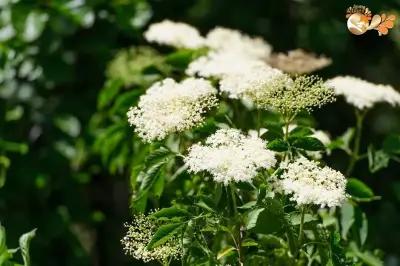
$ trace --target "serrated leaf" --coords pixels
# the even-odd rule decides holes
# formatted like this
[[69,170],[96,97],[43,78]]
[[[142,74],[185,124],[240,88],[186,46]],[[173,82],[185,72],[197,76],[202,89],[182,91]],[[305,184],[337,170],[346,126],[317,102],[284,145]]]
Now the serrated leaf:
[[273,151],[282,152],[283,152],[287,151],[289,147],[287,143],[287,142],[282,139],[275,139],[267,144],[267,148]]
[[282,125],[278,124],[268,124],[270,125],[266,125],[266,127],[267,131],[261,135],[261,138],[267,140],[267,141],[271,141],[277,139],[282,139],[284,135],[283,128],[282,130]]
[[388,167],[390,157],[385,151],[381,150],[375,150],[373,146],[372,145],[368,147],[368,156],[369,170],[373,173],[374,173],[384,168]]
[[22,235],[19,239],[19,244],[20,248],[24,263],[24,266],[31,266],[30,261],[29,248],[31,240],[33,239],[36,233],[36,229],[33,229],[33,230],[29,232]]
[[325,146],[324,145],[319,139],[312,137],[302,137],[294,140],[292,144],[294,147],[308,151],[318,151],[325,150]]
[[232,246],[228,246],[226,247],[222,250],[218,252],[217,256],[217,260],[220,260],[221,258],[229,256],[233,254],[233,251],[237,250],[236,249],[236,248]]
[[152,249],[165,243],[170,239],[182,229],[184,225],[183,223],[171,223],[173,224],[169,224],[161,225],[153,236],[151,240],[147,246],[147,249]]
[[151,216],[157,218],[167,218],[169,219],[177,217],[185,217],[190,216],[190,213],[187,211],[183,209],[176,207],[171,207],[167,208],[164,208],[152,214]]
[[309,127],[299,126],[290,131],[289,136],[289,137],[294,138],[305,137],[309,136],[313,134],[313,132]]
[[161,160],[165,159],[167,157],[173,153],[168,149],[164,147],[161,147],[156,150],[152,152],[146,157],[145,162],[145,167],[148,167],[153,165],[157,163]]
[[162,161],[152,166],[144,172],[143,178],[141,182],[140,189],[138,190],[142,191],[150,189],[153,185],[157,179],[158,175],[160,174],[160,170],[165,166],[166,162],[164,161]]
[[261,212],[262,213],[265,209],[263,208],[258,208],[251,211],[247,214],[246,219],[245,226],[246,224],[246,229],[249,230],[255,227],[257,223],[258,218]]

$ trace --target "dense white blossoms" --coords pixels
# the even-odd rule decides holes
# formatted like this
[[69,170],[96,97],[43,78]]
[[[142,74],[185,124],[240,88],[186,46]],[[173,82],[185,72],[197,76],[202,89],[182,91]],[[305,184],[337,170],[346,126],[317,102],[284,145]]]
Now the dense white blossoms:
[[343,95],[347,102],[359,109],[365,109],[370,108],[377,103],[382,102],[386,102],[394,106],[396,105],[400,105],[400,93],[395,90],[391,86],[387,85],[374,84],[355,77],[347,76],[339,76],[334,78],[327,81],[326,84],[334,89],[335,93],[338,95]]
[[266,148],[266,143],[261,139],[255,136],[244,135],[238,129],[220,129],[214,134],[207,138],[204,145],[200,144],[196,144],[190,147],[188,155],[184,158],[190,172],[196,173],[205,171],[209,173],[216,182],[220,182],[226,185],[231,182],[250,182],[256,176],[259,169],[268,169],[272,167],[276,164],[274,153]]
[[153,261],[154,260],[164,262],[168,262],[168,258],[180,258],[182,253],[182,249],[180,245],[179,246],[180,241],[174,238],[171,239],[165,243],[152,249],[147,249],[147,246],[152,238],[154,234],[157,230],[159,225],[153,220],[149,217],[142,214],[139,214],[134,217],[132,224],[126,224],[125,226],[128,230],[127,234],[121,241],[125,253],[129,255],[138,260],[142,260],[145,262]]
[[297,203],[297,205],[304,205],[311,204],[330,207],[340,206],[346,198],[346,178],[341,173],[326,166],[325,167],[321,167],[315,162],[302,157],[291,163],[282,163],[281,168],[285,171],[277,182],[278,188],[282,190],[285,194],[290,195],[291,199]]
[[204,119],[204,113],[217,104],[216,90],[209,81],[202,79],[188,78],[179,83],[170,78],[168,78],[152,85],[146,92],[146,94],[141,96],[137,107],[131,107],[127,114],[129,123],[135,127],[135,132],[147,142],[163,139],[171,133],[184,131],[200,124]]
[[247,98],[256,102],[258,98],[264,97],[265,92],[270,90],[272,85],[274,85],[276,80],[284,77],[284,74],[279,70],[272,68],[267,65],[260,65],[247,69],[243,70],[242,73],[234,75],[227,75],[223,77],[220,81],[220,91],[227,93],[229,98],[237,99],[240,98]]
[[221,27],[216,27],[207,34],[206,39],[206,45],[212,49],[216,51],[233,52],[233,53],[245,55],[249,57],[263,59],[268,59],[272,51],[272,47],[265,41],[261,38],[257,37],[253,38],[249,36],[244,34],[239,31]]
[[179,48],[187,48],[194,49],[199,48],[205,45],[205,41],[197,29],[187,24],[179,22],[175,22],[168,20],[162,20],[164,21],[152,24],[144,34],[145,39],[150,42],[153,42],[164,45],[167,45]]
[[263,61],[257,59],[251,58],[242,54],[234,52],[228,52],[224,51],[218,52],[211,51],[206,56],[202,56],[191,62],[186,70],[186,74],[192,76],[196,75],[204,77],[212,77],[221,78],[227,75],[237,75],[247,71],[258,67],[262,67],[266,65]]

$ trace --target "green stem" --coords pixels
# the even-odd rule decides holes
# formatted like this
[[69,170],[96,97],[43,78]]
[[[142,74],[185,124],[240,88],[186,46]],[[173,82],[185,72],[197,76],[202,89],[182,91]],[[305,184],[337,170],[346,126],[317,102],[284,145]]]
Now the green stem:
[[261,119],[261,110],[259,109],[257,109],[257,136],[260,137]]
[[306,209],[303,205],[301,208],[301,216],[299,232],[298,241],[300,249],[302,244],[303,238],[304,222],[305,213],[305,209]]
[[355,133],[354,146],[351,155],[349,164],[346,173],[347,176],[351,175],[354,169],[355,165],[359,159],[360,146],[362,134],[363,121],[366,113],[366,111],[361,111],[357,109],[356,110],[355,114],[356,118],[356,124]]
[[[241,236],[241,224],[240,220],[239,220],[238,231],[238,239],[236,240],[234,235],[232,233],[232,237],[234,241],[238,255],[238,261],[239,265],[243,265],[242,255],[241,248],[242,237]],[[237,209],[236,192],[236,188],[234,184],[232,183],[229,184],[230,188],[232,200],[232,203],[234,211],[235,220],[237,219],[240,219],[238,210]]]
[[236,197],[235,189],[236,189],[233,183],[230,183],[230,190],[232,199],[232,203],[235,215],[236,216],[238,216],[237,204]]

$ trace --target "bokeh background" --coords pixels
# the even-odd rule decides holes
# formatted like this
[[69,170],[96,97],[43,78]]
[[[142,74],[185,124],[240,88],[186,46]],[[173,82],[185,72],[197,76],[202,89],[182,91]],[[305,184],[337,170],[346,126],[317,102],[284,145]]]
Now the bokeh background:
[[[135,158],[129,149],[132,134],[124,119],[124,113],[131,102],[128,94],[115,102],[110,109],[99,109],[98,99],[105,82],[108,63],[120,49],[146,44],[141,34],[149,23],[167,18],[192,24],[204,33],[218,25],[242,30],[249,34],[262,36],[273,45],[275,52],[301,48],[331,57],[334,64],[317,73],[325,78],[345,74],[354,75],[374,82],[390,84],[400,89],[400,27],[396,26],[387,37],[378,37],[374,30],[361,36],[352,36],[346,29],[345,10],[352,4],[364,4],[374,12],[383,11],[394,13],[400,12],[400,0],[371,1],[299,0],[95,0],[0,0],[0,180],[6,182],[0,190],[0,222],[6,227],[8,246],[18,246],[18,236],[34,228],[38,228],[37,236],[32,243],[32,265],[136,265],[133,261],[124,255],[119,242],[124,232],[123,223],[129,219],[129,171],[123,164]],[[369,218],[369,245],[384,251],[386,265],[400,265],[400,164],[393,161],[389,162],[389,167],[372,174],[368,170],[367,161],[357,164],[355,176],[368,184],[382,200],[362,205]],[[385,135],[400,132],[400,110],[383,105],[377,107],[368,114],[363,137],[363,152],[370,143],[379,148]],[[342,134],[354,121],[351,108],[340,101],[316,113],[318,127],[331,132],[333,137]],[[336,169],[344,169],[347,160],[343,153],[336,152],[328,159]],[[117,120],[125,132],[117,137],[103,132]]]

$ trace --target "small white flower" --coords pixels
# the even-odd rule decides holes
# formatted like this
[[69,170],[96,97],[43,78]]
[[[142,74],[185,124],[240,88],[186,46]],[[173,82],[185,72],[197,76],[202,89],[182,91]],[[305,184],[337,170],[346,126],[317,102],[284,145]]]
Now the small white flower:
[[326,166],[325,167],[321,167],[315,162],[302,157],[291,163],[282,163],[281,168],[285,171],[277,182],[277,186],[278,190],[282,190],[284,194],[290,195],[291,199],[297,203],[297,205],[306,205],[311,204],[330,207],[340,206],[346,198],[346,178],[341,173]]
[[394,106],[400,106],[400,93],[395,90],[392,86],[386,85],[374,84],[358,78],[349,76],[339,76],[334,78],[327,81],[326,84],[334,89],[336,95],[343,95],[348,103],[354,106],[359,109],[365,109],[373,107],[377,103],[382,102],[386,102]]
[[268,59],[272,51],[272,46],[261,38],[258,37],[254,38],[244,34],[239,31],[221,27],[216,27],[207,34],[206,38],[206,42],[207,46],[216,51],[228,51],[254,58],[263,59]]
[[168,78],[154,84],[146,91],[146,94],[141,96],[137,107],[131,107],[127,114],[129,123],[135,127],[135,132],[148,143],[154,140],[162,140],[168,135],[175,132],[181,132],[196,126],[202,123],[204,119],[204,113],[217,104],[216,90],[209,81],[203,79],[187,78],[179,84],[172,79]]
[[221,78],[227,75],[236,75],[246,71],[254,68],[266,66],[266,65],[263,61],[246,56],[236,52],[223,51],[219,52],[211,51],[206,56],[202,56],[191,62],[186,70],[186,74],[192,76],[196,75],[204,77],[212,77]]
[[227,93],[229,98],[237,99],[241,98],[248,99],[255,101],[260,97],[264,97],[264,92],[269,90],[271,86],[275,84],[274,82],[278,79],[284,77],[284,74],[279,70],[270,67],[264,64],[245,69],[240,73],[229,75],[224,76],[220,81],[220,90]]
[[153,42],[164,45],[167,45],[179,48],[184,48],[195,49],[205,46],[205,41],[203,37],[202,37],[197,29],[187,24],[179,22],[175,22],[168,20],[164,20],[157,23],[151,24],[147,31],[144,34],[145,39],[149,42]]
[[250,182],[256,176],[259,169],[269,169],[275,165],[276,161],[274,153],[266,148],[266,143],[261,139],[255,136],[244,135],[238,129],[220,129],[214,134],[207,138],[204,145],[200,144],[196,144],[191,147],[185,160],[190,172],[198,173],[204,171],[208,172],[216,182],[220,182],[226,185],[231,182]]

